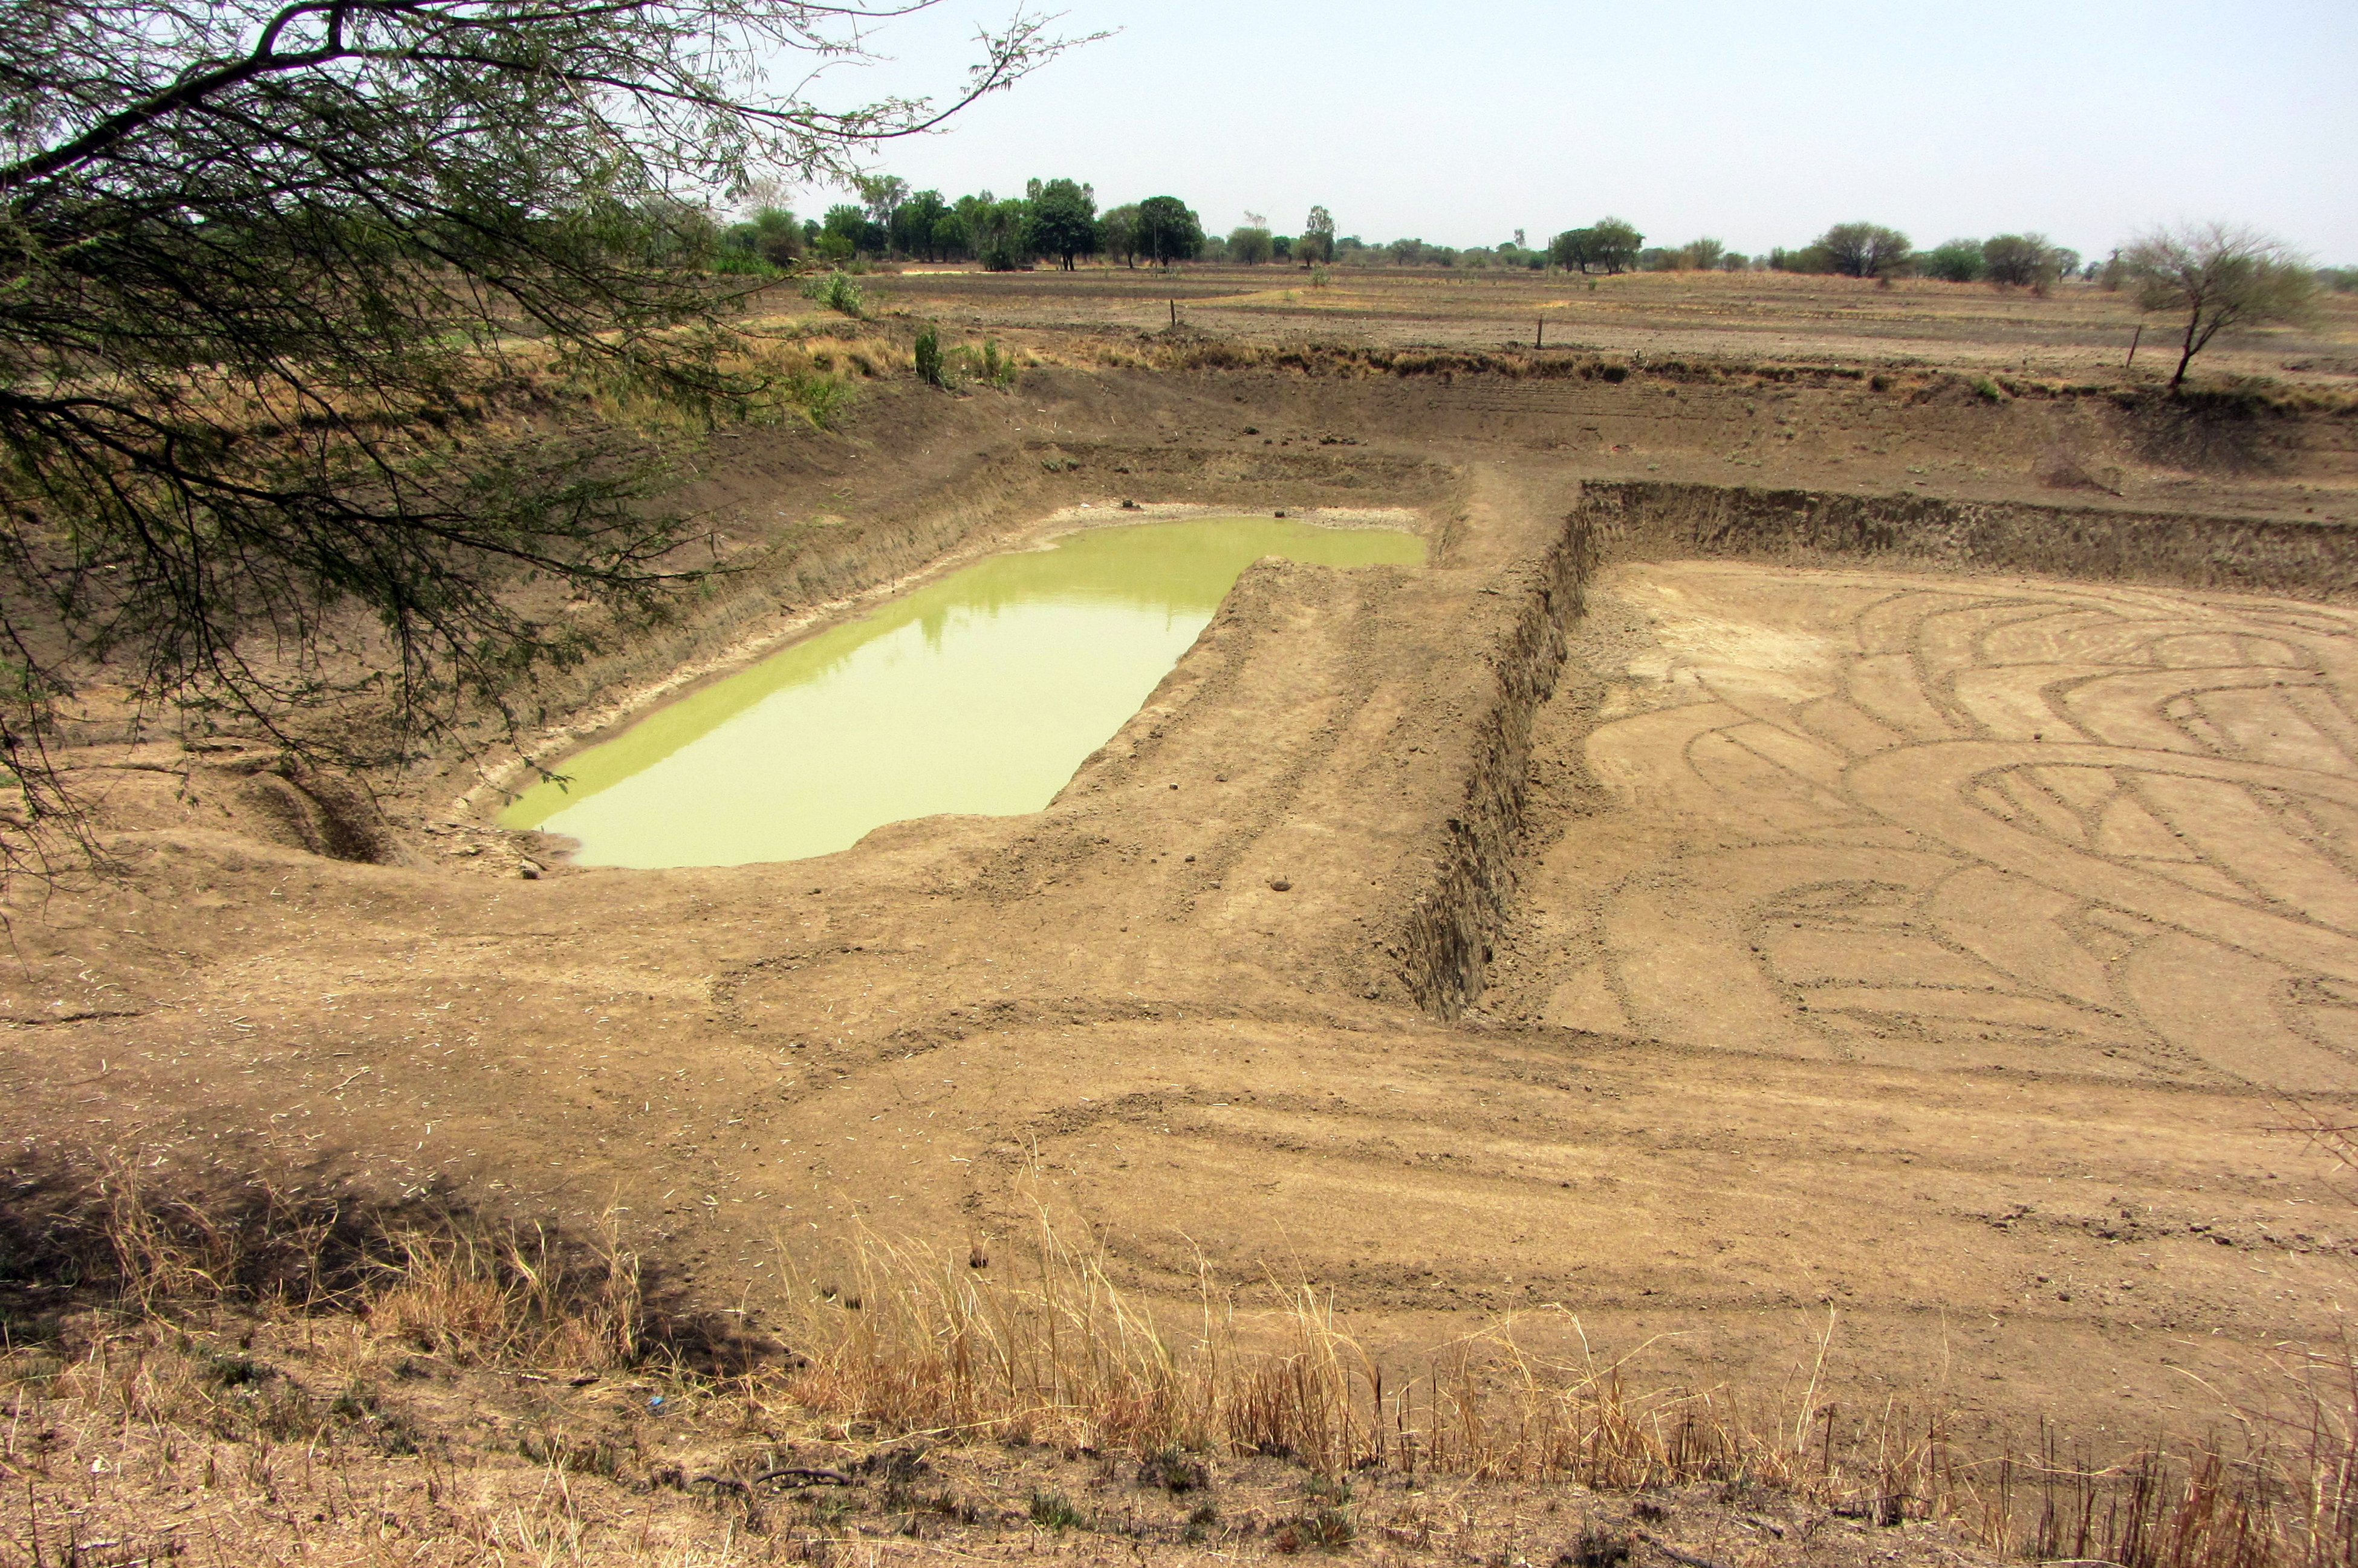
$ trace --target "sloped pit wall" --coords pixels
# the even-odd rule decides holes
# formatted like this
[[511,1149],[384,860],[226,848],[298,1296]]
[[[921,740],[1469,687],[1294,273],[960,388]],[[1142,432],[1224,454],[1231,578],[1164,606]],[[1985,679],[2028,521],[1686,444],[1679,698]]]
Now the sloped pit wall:
[[2342,524],[2101,507],[1952,501],[1906,494],[1881,496],[1649,481],[1587,482],[1569,527],[1594,537],[1597,560],[1713,557],[1905,570],[2006,572],[2332,600],[2358,598],[2358,533]]
[[1540,707],[1552,696],[1568,652],[1568,633],[1582,613],[1584,588],[1595,570],[1592,536],[1574,520],[1534,561],[1507,568],[1497,589],[1517,600],[1516,611],[1487,656],[1494,679],[1489,703],[1474,719],[1468,765],[1460,808],[1442,824],[1428,882],[1410,905],[1396,945],[1401,975],[1416,1003],[1440,1018],[1455,1018],[1480,995],[1492,945],[1512,899],[1525,826],[1531,735]]
[[1526,829],[1531,732],[1541,706],[1553,694],[1593,576],[1614,560],[1716,557],[1898,570],[2017,573],[2337,601],[2358,598],[2358,530],[2292,521],[1643,481],[1589,481],[1557,539],[1532,563],[1509,569],[1498,587],[1520,598],[1508,632],[1487,654],[1496,676],[1488,708],[1474,719],[1460,808],[1437,827],[1429,876],[1407,910],[1396,946],[1401,980],[1420,1006],[1441,1018],[1455,1018],[1480,998],[1490,952],[1514,892]]

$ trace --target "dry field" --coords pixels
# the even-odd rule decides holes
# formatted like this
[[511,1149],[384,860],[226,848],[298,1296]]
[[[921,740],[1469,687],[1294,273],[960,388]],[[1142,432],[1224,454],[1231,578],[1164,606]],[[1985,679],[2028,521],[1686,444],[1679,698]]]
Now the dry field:
[[[871,280],[878,301],[975,332],[1136,333],[1167,328],[1174,303],[1183,325],[1224,341],[1267,343],[1309,339],[1357,345],[1494,350],[1534,345],[1566,353],[1587,350],[1640,357],[1905,368],[1925,366],[2116,383],[2128,371],[2165,378],[2174,362],[2169,322],[2139,314],[2130,296],[2087,284],[2061,285],[2050,294],[1909,278],[1883,287],[1869,280],[1779,274],[1634,274],[1587,277],[1504,270],[1453,272],[1429,268],[1336,267],[1322,288],[1301,267],[1187,267],[1166,278],[1150,269],[1097,268],[1073,274],[918,271]],[[2358,296],[2328,296],[2323,315],[2310,328],[2262,330],[2222,346],[2208,368],[2219,374],[2273,376],[2298,384],[2348,386],[2358,373]]]
[[[704,1561],[886,1551],[917,1512],[966,1532],[942,1551],[1107,1556],[1317,1547],[1448,1561],[1583,1558],[1569,1509],[1690,1568],[1888,1552],[1951,1562],[1974,1530],[1881,1534],[1860,1502],[1934,1429],[1963,1466],[2017,1453],[2108,1461],[2153,1444],[2269,1443],[2349,1405],[2309,1397],[2345,1331],[2358,1232],[2344,1166],[2309,1133],[2358,1102],[2358,470],[2348,320],[2232,345],[2223,368],[2275,370],[2290,393],[2173,409],[2101,368],[2132,323],[2118,299],[1748,277],[1607,279],[1556,308],[1577,351],[1503,352],[1503,330],[1547,282],[1344,275],[1316,299],[1189,273],[1176,334],[1158,280],[1103,275],[880,278],[871,367],[842,430],[748,429],[716,441],[696,486],[741,568],[687,616],[546,689],[544,761],[650,699],[1080,504],[1413,508],[1434,545],[1425,570],[1256,567],[1148,705],[1035,816],[903,823],[820,860],[692,871],[583,871],[489,824],[514,758],[439,757],[402,778],[323,780],[255,740],[184,751],[92,703],[67,742],[114,857],[109,874],[10,894],[5,1088],[24,1194],[74,1170],[218,1203],[257,1184],[375,1214],[429,1200],[583,1243],[611,1224],[663,1314],[723,1327],[743,1385],[616,1355],[587,1368],[697,1404],[691,1447],[725,1480],[794,1444],[848,1467],[907,1427],[1002,1437],[1025,1409],[1067,1426],[1047,1454],[960,1448],[926,1475],[980,1511],[881,1503],[748,1535],[743,1509],[633,1525],[669,1431],[618,1406],[581,1416],[611,1451],[592,1480],[523,1439],[565,1365],[483,1348],[417,1405],[421,1454],[369,1457],[371,1486],[471,1487],[472,1526],[385,1502],[407,1545],[339,1534],[330,1561]],[[955,1420],[908,1392],[949,1318],[920,1270],[847,1285],[880,1247],[930,1249],[955,1280],[1025,1269],[1044,1214],[1124,1307],[1083,1334],[1258,1378],[1316,1305],[1351,1348],[1310,1409],[1357,1411],[1362,1446],[1280,1469],[1226,1413],[1195,1430],[1256,1530],[1188,1539],[1187,1509],[1134,1494],[1142,1421],[1112,1383],[1021,1383]],[[242,1493],[170,1447],[198,1393],[137,1408],[87,1368],[109,1322],[161,1357],[254,1332],[314,1413],[303,1453],[354,1455],[373,1411],[320,1414],[351,1379],[397,1385],[402,1330],[281,1316],[103,1319],[17,1248],[11,1318],[69,1326],[1,1459],[43,1509],[251,1508],[290,1471],[253,1478],[257,1426],[236,1427]],[[1683,1393],[1746,1442],[1631,1479],[1563,1459],[1468,1479],[1462,1528],[1368,1500],[1401,1452],[1475,1454],[1462,1410],[1525,1411],[1497,1342],[1463,1409],[1439,1397],[1448,1345],[1501,1326],[1590,1431],[1606,1389],[1677,1428]],[[2255,1531],[2128,1543],[2114,1525],[2039,1537],[2027,1488],[2008,1547],[2145,1563],[2258,1561],[2221,1540],[2299,1542],[2285,1492]],[[944,395],[887,370],[921,316],[1035,361],[1012,390]],[[1307,1536],[1335,1476],[1380,1429],[1393,1446],[1362,1480],[1352,1543]],[[1090,1488],[1089,1518],[1153,1517],[1136,1530],[1044,1523],[1022,1496]],[[1581,1487],[1713,1482],[1649,1518]],[[1987,1467],[1967,1487],[1920,1478],[1899,1516],[1991,1497]],[[1789,1517],[1728,1486],[1769,1477]]]

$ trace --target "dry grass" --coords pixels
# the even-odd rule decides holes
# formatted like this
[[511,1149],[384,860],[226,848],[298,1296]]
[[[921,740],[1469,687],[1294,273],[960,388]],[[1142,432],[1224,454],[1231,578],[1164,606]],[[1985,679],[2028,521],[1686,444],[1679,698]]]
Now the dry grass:
[[[1160,1525],[1128,1508],[1127,1539],[1160,1529],[1177,1544],[1249,1538],[1274,1551],[1343,1550],[1377,1521],[1353,1487],[1448,1487],[1470,1520],[1487,1498],[1704,1496],[1720,1513],[1777,1497],[1795,1520],[1845,1520],[1869,1533],[1940,1519],[2005,1553],[2148,1568],[2347,1568],[2357,1560],[2358,1362],[2342,1351],[2295,1362],[2234,1445],[2092,1458],[2049,1433],[2027,1454],[1989,1459],[1959,1453],[1936,1419],[1819,1405],[1813,1382],[1748,1407],[1727,1390],[1640,1389],[1625,1366],[1589,1357],[1570,1313],[1530,1313],[1422,1354],[1379,1356],[1357,1340],[1315,1289],[1271,1286],[1247,1302],[1206,1281],[1187,1312],[1152,1308],[1118,1289],[1104,1258],[1042,1222],[1028,1245],[992,1258],[870,1239],[836,1275],[801,1281],[788,1352],[662,1310],[638,1260],[609,1237],[579,1243],[447,1212],[377,1209],[250,1188],[224,1202],[146,1192],[120,1170],[92,1188],[21,1179],[9,1212],[0,1467],[24,1492],[14,1560],[114,1568],[98,1538],[154,1560],[188,1549],[183,1515],[251,1512],[245,1561],[310,1559],[416,1563],[728,1562],[825,1555],[881,1510],[901,1530],[956,1529],[974,1541],[1116,1529],[1041,1466],[1084,1461],[1164,1502]],[[1233,1500],[1246,1473],[1297,1476],[1259,1531],[1202,1502],[1217,1471]],[[1449,1557],[1466,1536],[1421,1502],[1394,1511],[1384,1539]],[[920,1494],[926,1450],[970,1455],[968,1490]]]
[[1008,1437],[1149,1454],[1179,1451],[1280,1454],[1331,1478],[1374,1471],[1573,1485],[1607,1494],[1710,1484],[1801,1495],[1838,1514],[1887,1525],[1940,1517],[1961,1520],[2000,1552],[2148,1568],[2358,1563],[2358,1360],[2347,1348],[2293,1363],[2266,1405],[2222,1406],[2244,1433],[2233,1449],[2202,1445],[2094,1457],[2046,1433],[2028,1455],[1973,1456],[1950,1443],[1941,1420],[1894,1408],[1854,1413],[1815,1401],[1815,1384],[1748,1410],[1731,1390],[1635,1389],[1624,1365],[1539,1351],[1535,1344],[1582,1345],[1577,1319],[1558,1307],[1516,1316],[1421,1356],[1391,1374],[1336,1321],[1330,1299],[1302,1286],[1253,1311],[1206,1284],[1187,1323],[1164,1326],[1115,1287],[1097,1255],[1065,1245],[1045,1222],[1012,1271],[874,1240],[862,1250],[852,1285],[820,1284],[795,1336],[811,1364],[786,1386],[797,1404],[900,1433]]
[[[1343,266],[1331,269],[1326,287],[1289,268],[1186,267],[1173,275],[1120,269],[986,277],[916,276],[880,280],[871,297],[882,307],[963,319],[978,331],[1034,330],[1061,343],[1074,326],[1120,337],[1163,336],[1173,299],[1183,330],[1262,347],[1307,337],[1397,350],[1496,351],[1531,341],[1541,319],[1550,351],[1735,362],[1759,360],[1797,368],[1844,366],[1934,367],[1968,375],[2009,373],[2151,391],[2172,362],[2153,351],[2169,331],[2166,319],[2141,316],[2128,294],[2072,283],[2046,294],[1912,278],[1884,287],[1866,280],[1779,274],[1648,273],[1589,277],[1500,270]],[[2358,299],[2337,295],[2308,330],[2249,333],[2197,361],[2205,380],[2268,376],[2347,402],[2349,354],[2358,337]],[[2125,351],[2141,325],[2146,351],[2129,366]]]

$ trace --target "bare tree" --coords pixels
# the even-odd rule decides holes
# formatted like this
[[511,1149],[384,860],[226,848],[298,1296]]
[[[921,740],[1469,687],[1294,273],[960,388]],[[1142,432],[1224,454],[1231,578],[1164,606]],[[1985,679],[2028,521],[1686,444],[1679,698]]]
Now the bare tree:
[[2186,315],[2180,358],[2168,385],[2174,395],[2180,389],[2192,359],[2223,331],[2240,327],[2299,320],[2307,315],[2316,288],[2315,274],[2307,261],[2281,241],[2247,229],[2214,223],[2152,230],[2139,236],[2121,256],[2121,263],[2136,287],[2140,309]]
[[[863,57],[862,30],[933,0],[14,0],[0,8],[0,871],[66,804],[40,741],[56,701],[101,665],[148,703],[196,704],[280,733],[291,709],[360,687],[377,694],[395,749],[541,662],[578,654],[578,633],[524,613],[507,586],[535,575],[585,597],[650,607],[674,570],[678,521],[644,503],[661,464],[555,419],[481,417],[532,385],[596,388],[715,418],[763,399],[764,385],[728,368],[730,294],[709,273],[713,201],[741,200],[763,178],[849,182],[876,143],[925,131],[968,102],[1016,81],[1065,46],[1024,15],[979,40],[980,61],[947,103],[899,98],[832,109],[812,96],[820,67]],[[370,633],[334,654],[339,629]]]

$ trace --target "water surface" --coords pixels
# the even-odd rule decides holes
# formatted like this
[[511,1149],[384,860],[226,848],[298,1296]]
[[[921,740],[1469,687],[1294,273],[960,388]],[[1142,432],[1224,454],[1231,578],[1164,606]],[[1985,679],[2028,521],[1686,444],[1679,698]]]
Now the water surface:
[[882,824],[941,813],[1015,814],[1039,810],[1137,708],[1195,639],[1245,567],[1266,555],[1342,567],[1422,561],[1423,541],[1406,531],[1329,528],[1271,518],[1229,518],[1094,528],[1061,537],[1052,547],[985,558],[659,709],[618,736],[564,762],[565,782],[534,785],[500,816],[503,826],[564,834],[580,840],[578,863],[636,867],[719,865],[797,859],[841,850]]

